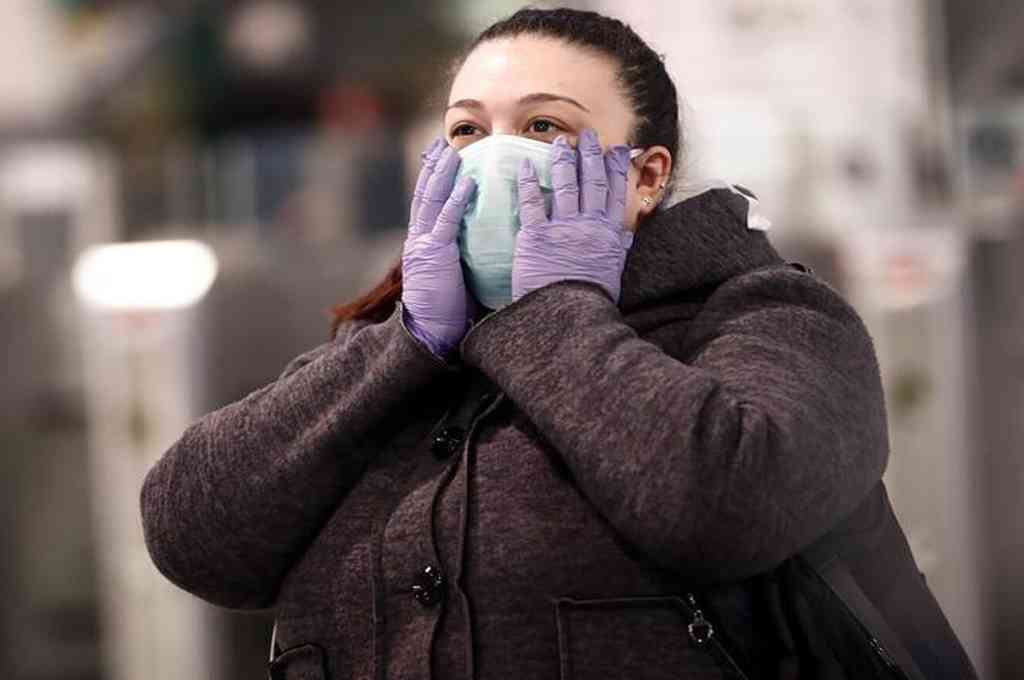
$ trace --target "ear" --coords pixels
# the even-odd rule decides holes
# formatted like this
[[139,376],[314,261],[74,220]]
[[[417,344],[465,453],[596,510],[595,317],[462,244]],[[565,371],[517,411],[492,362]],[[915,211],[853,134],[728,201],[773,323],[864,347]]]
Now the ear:
[[666,186],[672,170],[672,157],[670,151],[664,146],[657,145],[647,148],[642,154],[632,161],[629,173],[629,193],[627,203],[627,225],[631,230],[635,229],[637,223],[649,215],[666,196]]

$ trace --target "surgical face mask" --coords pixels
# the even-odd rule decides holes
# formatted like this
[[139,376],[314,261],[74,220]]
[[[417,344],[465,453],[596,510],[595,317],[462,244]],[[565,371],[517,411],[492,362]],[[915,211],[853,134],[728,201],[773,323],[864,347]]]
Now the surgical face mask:
[[[511,280],[516,239],[520,226],[518,207],[518,170],[523,158],[529,159],[536,170],[547,213],[550,214],[553,191],[551,181],[551,144],[515,135],[494,134],[486,137],[460,150],[461,161],[455,182],[465,175],[473,177],[477,186],[473,197],[466,208],[457,238],[466,285],[477,300],[488,309],[497,310],[512,302]],[[642,153],[643,149],[632,149],[631,159]]]

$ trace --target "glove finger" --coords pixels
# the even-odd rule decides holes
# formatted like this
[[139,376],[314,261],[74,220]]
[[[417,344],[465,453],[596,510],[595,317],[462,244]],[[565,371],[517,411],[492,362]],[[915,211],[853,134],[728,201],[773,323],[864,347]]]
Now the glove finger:
[[603,153],[596,132],[593,128],[585,128],[581,133],[579,140],[580,164],[580,191],[581,195],[580,206],[581,211],[586,214],[602,214],[606,209],[608,190],[608,181]]
[[432,234],[436,242],[446,244],[455,242],[459,228],[467,206],[475,191],[476,185],[475,181],[470,175],[464,175],[459,181],[444,205],[433,229]]
[[426,188],[429,179],[433,173],[440,153],[446,145],[446,141],[442,136],[438,136],[426,150],[420,154],[422,164],[414,190],[410,209],[409,222],[410,231],[415,232],[418,214]]
[[442,208],[452,192],[455,177],[461,158],[454,148],[447,146],[443,151],[438,159],[433,173],[427,182],[419,209],[416,221],[416,230],[421,233],[431,232],[436,222]]
[[556,140],[551,151],[552,160],[551,173],[553,192],[553,204],[552,219],[573,217],[579,213],[579,189],[577,181],[576,156],[578,152],[560,135]]
[[539,183],[535,168],[529,159],[524,158],[520,165],[518,176],[518,204],[520,224],[521,229],[534,228],[544,223],[547,218],[544,199]]
[[608,217],[617,225],[625,226],[626,212],[626,203],[628,183],[629,155],[629,148],[623,145],[614,147],[606,154],[604,159],[609,186],[606,209]]

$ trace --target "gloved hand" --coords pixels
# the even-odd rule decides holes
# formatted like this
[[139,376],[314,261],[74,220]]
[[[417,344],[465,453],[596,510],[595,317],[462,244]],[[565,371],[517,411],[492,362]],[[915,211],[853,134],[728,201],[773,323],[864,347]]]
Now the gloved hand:
[[[519,169],[518,188],[520,224],[513,264],[512,297],[516,300],[530,291],[559,280],[574,279],[594,282],[606,290],[613,301],[618,304],[626,256],[635,235],[624,226],[629,158],[629,146],[615,146],[603,154],[595,130],[589,128],[580,132],[578,153],[562,136],[556,138],[552,152],[551,176],[553,188],[552,215],[548,219],[535,168],[525,159]],[[581,182],[577,183],[577,153],[580,154]]]
[[472,178],[466,175],[453,190],[454,178],[462,159],[455,149],[449,146],[443,137],[438,137],[422,156],[423,162],[411,204],[409,225],[402,256],[402,300],[404,308],[404,322],[412,334],[439,356],[444,357],[459,344],[481,307],[465,288],[456,238],[463,215],[476,186]]

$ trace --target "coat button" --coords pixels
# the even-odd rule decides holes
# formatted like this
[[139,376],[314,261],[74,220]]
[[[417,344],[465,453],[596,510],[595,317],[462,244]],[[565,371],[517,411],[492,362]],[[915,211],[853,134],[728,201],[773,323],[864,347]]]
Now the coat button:
[[431,449],[434,455],[439,459],[447,458],[457,451],[465,435],[465,431],[462,427],[455,425],[450,425],[443,428],[434,438]]
[[443,594],[444,578],[438,569],[431,565],[427,565],[415,575],[411,589],[416,600],[425,607],[432,606],[440,600]]

